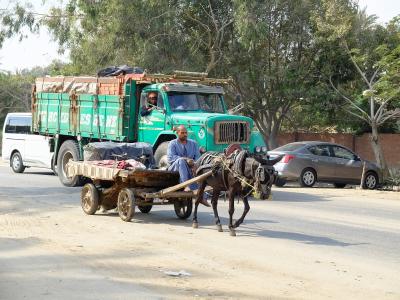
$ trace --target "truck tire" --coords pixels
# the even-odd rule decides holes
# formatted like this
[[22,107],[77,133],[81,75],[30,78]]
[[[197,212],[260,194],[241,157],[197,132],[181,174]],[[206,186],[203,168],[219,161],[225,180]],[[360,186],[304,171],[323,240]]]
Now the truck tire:
[[14,173],[23,173],[25,169],[22,158],[19,152],[17,151],[12,154],[10,161],[10,165]]
[[156,150],[154,156],[155,162],[157,167],[161,169],[166,169],[168,166],[167,155],[167,151],[169,143],[169,141],[167,141],[162,143],[161,143]]
[[66,140],[61,146],[58,154],[57,161],[57,169],[58,175],[60,180],[63,185],[69,187],[73,187],[82,185],[82,180],[81,176],[76,176],[68,177],[66,174],[66,165],[70,159],[75,161],[79,161],[79,147],[77,142],[73,140]]

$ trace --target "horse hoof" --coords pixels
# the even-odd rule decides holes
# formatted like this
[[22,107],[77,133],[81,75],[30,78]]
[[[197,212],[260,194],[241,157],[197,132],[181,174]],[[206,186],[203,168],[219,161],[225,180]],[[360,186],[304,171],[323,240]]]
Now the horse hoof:
[[198,223],[197,222],[193,222],[192,225],[193,228],[198,228]]
[[235,230],[230,230],[230,236],[236,236],[236,234]]
[[218,225],[216,226],[218,231],[219,232],[223,232],[222,225]]

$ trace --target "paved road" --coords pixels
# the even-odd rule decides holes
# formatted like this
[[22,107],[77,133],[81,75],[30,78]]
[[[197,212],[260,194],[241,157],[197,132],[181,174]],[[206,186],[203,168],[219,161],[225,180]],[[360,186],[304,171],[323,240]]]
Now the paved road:
[[[156,298],[185,298],[189,297],[212,298],[307,298],[375,298],[400,299],[400,193],[326,188],[301,189],[296,187],[274,188],[274,201],[251,201],[251,210],[244,224],[240,227],[236,238],[229,237],[228,233],[217,233],[213,228],[211,211],[202,207],[200,211],[200,230],[192,230],[189,221],[177,221],[171,207],[155,207],[149,215],[137,214],[134,223],[124,223],[114,214],[95,217],[83,215],[79,206],[79,188],[63,188],[56,177],[39,169],[29,169],[23,174],[13,174],[6,166],[0,166],[0,299],[49,298],[69,299],[71,292],[83,299],[125,299],[133,297]],[[136,267],[116,272],[103,261],[109,260],[111,265],[122,263],[113,260],[109,254],[125,244],[132,252],[120,252],[125,256],[140,253],[141,261],[127,260],[127,265]],[[163,270],[176,270],[185,266],[192,272],[193,277],[172,279],[164,275]],[[223,224],[227,223],[227,208],[222,199],[220,209]],[[221,278],[207,279],[207,272],[224,274]],[[87,258],[97,252],[96,261],[87,265]],[[241,203],[236,211],[238,215],[242,208]],[[144,253],[151,253],[152,257],[145,257]],[[185,264],[180,265],[178,260],[184,260]]]

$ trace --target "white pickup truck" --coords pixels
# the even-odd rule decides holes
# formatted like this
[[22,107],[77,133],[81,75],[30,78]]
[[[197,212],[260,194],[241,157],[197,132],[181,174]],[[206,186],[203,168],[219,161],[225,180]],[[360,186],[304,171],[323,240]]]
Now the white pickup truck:
[[50,138],[44,136],[32,134],[31,129],[32,120],[31,113],[9,113],[6,117],[4,124],[2,136],[2,159],[5,161],[10,163],[10,166],[14,172],[21,173],[28,167],[35,167],[53,169],[52,166],[53,152],[50,151]]

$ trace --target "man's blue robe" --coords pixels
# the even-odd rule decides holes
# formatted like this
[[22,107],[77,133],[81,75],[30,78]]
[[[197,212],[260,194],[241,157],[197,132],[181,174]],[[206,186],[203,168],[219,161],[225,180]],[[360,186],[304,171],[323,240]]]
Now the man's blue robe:
[[[200,156],[199,146],[195,140],[187,139],[187,144],[183,144],[177,139],[170,141],[167,152],[167,160],[170,165],[168,170],[173,171],[178,171],[180,175],[180,182],[186,181],[192,178],[193,174],[191,169],[184,158],[190,158],[196,161]],[[197,189],[198,185],[195,183],[190,185],[190,189],[193,190]]]

